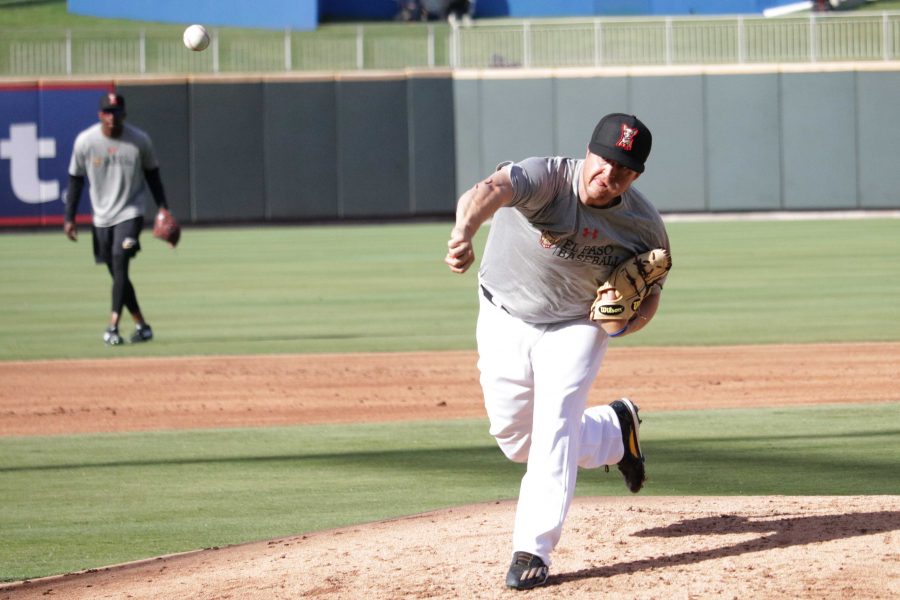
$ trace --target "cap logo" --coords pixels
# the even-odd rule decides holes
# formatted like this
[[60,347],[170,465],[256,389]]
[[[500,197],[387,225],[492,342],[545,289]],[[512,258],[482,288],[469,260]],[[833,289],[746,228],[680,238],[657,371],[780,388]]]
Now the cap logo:
[[116,106],[117,104],[117,98],[115,94],[113,93],[109,93],[108,96],[108,100],[110,105],[112,106]]
[[636,128],[632,128],[623,123],[621,127],[622,130],[619,139],[615,145],[627,151],[631,151],[635,137],[640,131]]

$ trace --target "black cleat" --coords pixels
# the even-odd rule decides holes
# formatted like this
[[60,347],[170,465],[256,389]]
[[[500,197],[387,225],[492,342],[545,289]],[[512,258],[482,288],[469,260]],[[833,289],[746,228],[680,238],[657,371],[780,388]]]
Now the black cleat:
[[541,558],[529,553],[516,551],[513,556],[513,559],[506,578],[506,586],[510,588],[521,590],[525,590],[540,586],[547,582],[549,575],[549,568]]
[[149,341],[153,339],[153,332],[149,324],[144,323],[137,325],[135,330],[130,339],[131,343],[139,343]]
[[632,493],[638,493],[641,489],[646,478],[644,462],[644,456],[641,451],[639,441],[639,433],[640,419],[638,415],[638,408],[633,402],[626,398],[622,398],[611,403],[610,405],[618,416],[623,439],[624,451],[623,457],[617,465],[625,480],[626,485]]
[[124,344],[123,338],[119,334],[117,328],[113,327],[109,327],[103,334],[103,339],[106,344],[111,346]]

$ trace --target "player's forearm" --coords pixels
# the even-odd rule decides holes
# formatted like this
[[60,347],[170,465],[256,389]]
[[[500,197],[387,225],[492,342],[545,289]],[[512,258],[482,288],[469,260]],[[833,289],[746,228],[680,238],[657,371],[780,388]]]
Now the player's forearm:
[[84,185],[85,178],[82,176],[69,175],[68,187],[66,192],[65,213],[65,222],[74,223],[81,195]]
[[644,328],[652,319],[658,310],[661,294],[657,291],[649,294],[643,301],[633,317],[628,323],[626,331],[616,337],[623,337],[637,332]]
[[457,206],[455,228],[469,240],[480,227],[485,222],[500,208],[508,204],[512,197],[512,191],[508,178],[496,172],[495,174],[469,189],[461,196]]
[[145,179],[147,183],[155,202],[159,208],[167,208],[167,203],[165,193],[159,172],[159,169],[144,170]]

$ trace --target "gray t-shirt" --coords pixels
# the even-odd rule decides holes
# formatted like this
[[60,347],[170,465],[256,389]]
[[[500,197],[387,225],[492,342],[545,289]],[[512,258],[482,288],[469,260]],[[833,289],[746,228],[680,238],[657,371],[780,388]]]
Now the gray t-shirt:
[[108,227],[144,214],[147,199],[152,197],[142,171],[159,168],[150,137],[138,128],[125,124],[120,138],[109,138],[102,134],[101,124],[97,123],[79,134],[75,141],[69,167],[69,174],[75,176],[87,176],[89,181],[94,225],[100,227]]
[[585,205],[579,200],[578,189],[583,160],[560,157],[539,158],[533,157],[504,167],[510,176],[514,193],[512,203],[494,213],[479,273],[479,281],[493,296],[494,302],[504,308],[513,316],[530,323],[546,324],[585,318],[596,295],[597,288],[625,258],[656,248],[671,249],[662,218],[647,198],[632,186],[613,207],[595,208]]

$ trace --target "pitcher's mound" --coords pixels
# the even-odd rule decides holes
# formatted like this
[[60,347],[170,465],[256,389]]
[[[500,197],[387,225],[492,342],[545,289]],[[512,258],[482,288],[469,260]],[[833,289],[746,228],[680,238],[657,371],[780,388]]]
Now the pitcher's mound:
[[548,586],[528,592],[508,591],[503,584],[511,553],[510,542],[515,503],[508,501],[454,508],[404,518],[287,538],[165,557],[0,588],[0,598],[137,598],[248,599],[301,598],[391,600],[406,598],[547,598],[816,598],[900,598],[900,496],[828,497],[653,497],[576,498],[554,557]]

